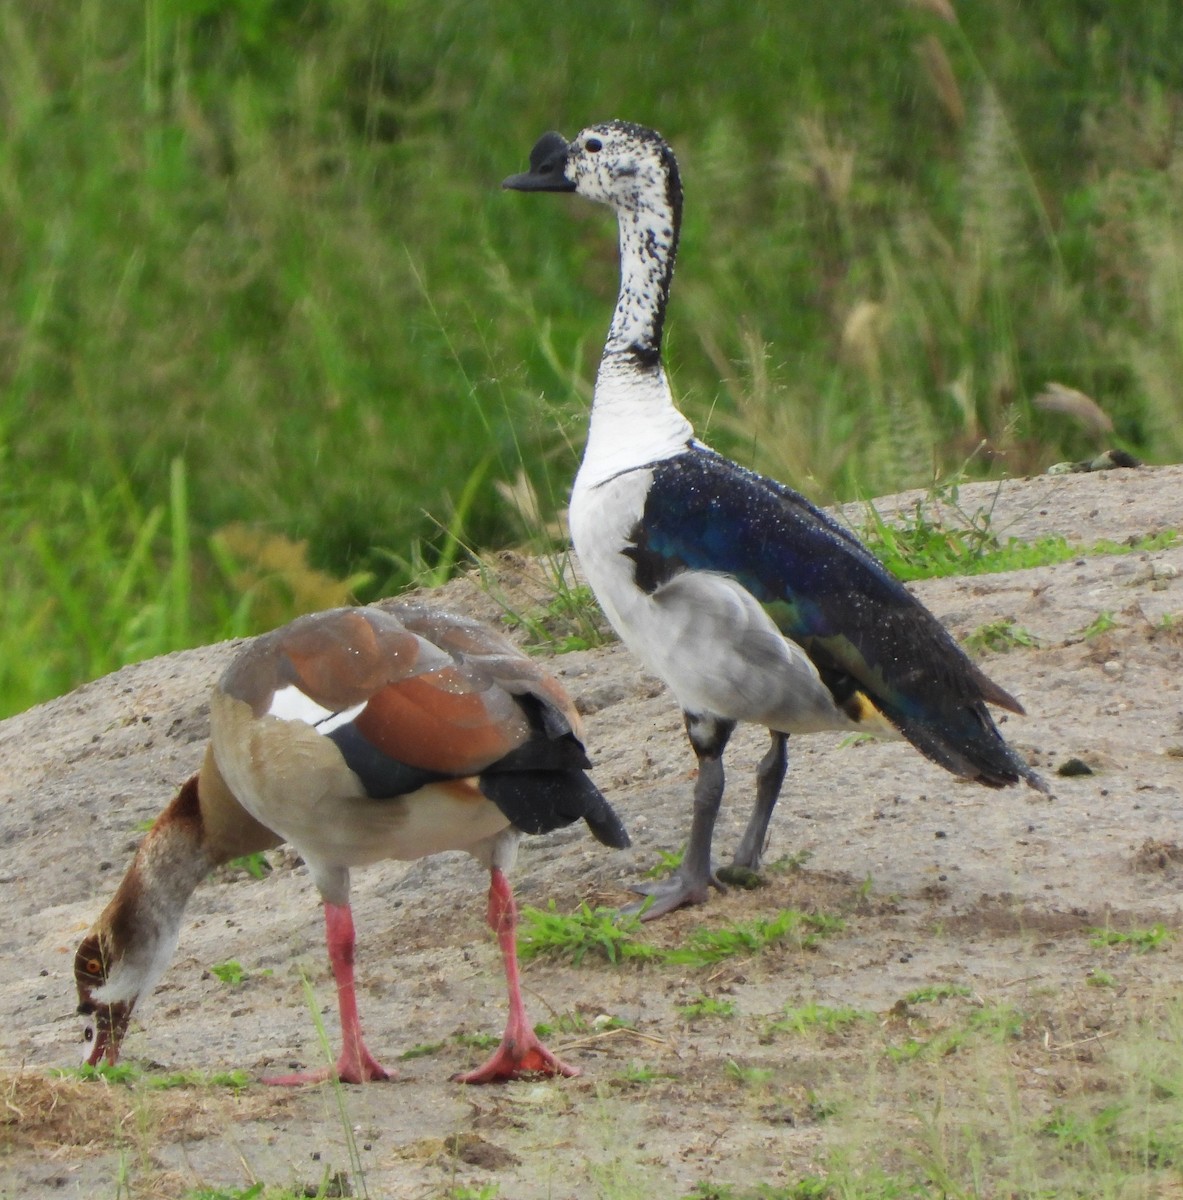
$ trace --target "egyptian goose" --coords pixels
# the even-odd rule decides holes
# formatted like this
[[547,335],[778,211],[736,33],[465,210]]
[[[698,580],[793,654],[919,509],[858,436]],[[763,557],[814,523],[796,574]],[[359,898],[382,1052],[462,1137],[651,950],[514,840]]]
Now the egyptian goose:
[[1047,787],[998,733],[986,704],[1021,713],[1021,704],[971,662],[939,622],[844,528],[785,485],[746,470],[698,441],[689,422],[674,404],[662,362],[661,343],[679,235],[683,195],[674,153],[656,131],[616,120],[586,128],[573,141],[549,132],[533,146],[529,171],[507,178],[502,186],[519,191],[573,192],[613,207],[618,218],[621,277],[619,295],[596,380],[588,439],[570,503],[570,530],[578,558],[603,611],[628,647],[671,688],[681,708],[699,768],[690,834],[681,867],[668,881],[635,889],[652,897],[636,907],[647,919],[707,899],[710,886],[721,886],[710,861],[712,835],[724,788],[723,753],[737,721],[767,726],[772,742],[758,769],[755,807],[730,869],[738,876],[759,870],[771,817],[787,768],[789,733],[857,729],[896,732],[952,773],[995,787],[1026,781],[1042,791]]
[[195,887],[212,868],[235,857],[290,842],[303,857],[323,900],[328,954],[336,984],[343,1046],[334,1070],[269,1078],[280,1085],[313,1082],[332,1076],[353,1083],[390,1077],[365,1047],[358,1015],[353,972],[355,935],[349,900],[350,868],[389,858],[411,860],[452,848],[466,850],[491,870],[487,918],[500,943],[509,994],[509,1018],[502,1043],[485,1064],[456,1078],[471,1084],[513,1078],[525,1073],[576,1075],[540,1043],[525,1016],[516,964],[516,906],[505,874],[514,860],[520,833],[543,833],[583,818],[599,841],[616,848],[628,845],[626,829],[591,780],[574,704],[554,677],[486,625],[423,605],[388,603],[305,616],[248,644],[225,672],[211,698],[211,738],[200,771],[184,785],[144,838],[118,890],[75,953],[79,1011],[87,1016],[88,1063],[116,1062],[135,1005],[150,992],[175,951],[183,912]]

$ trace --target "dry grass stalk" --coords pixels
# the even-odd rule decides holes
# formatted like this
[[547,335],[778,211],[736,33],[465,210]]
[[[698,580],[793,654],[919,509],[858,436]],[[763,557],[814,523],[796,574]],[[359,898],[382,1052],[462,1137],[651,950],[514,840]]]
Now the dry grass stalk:
[[1033,404],[1039,409],[1068,416],[1075,420],[1094,436],[1099,437],[1112,433],[1114,428],[1113,421],[1095,400],[1083,392],[1056,382],[1048,382],[1043,392],[1034,397]]

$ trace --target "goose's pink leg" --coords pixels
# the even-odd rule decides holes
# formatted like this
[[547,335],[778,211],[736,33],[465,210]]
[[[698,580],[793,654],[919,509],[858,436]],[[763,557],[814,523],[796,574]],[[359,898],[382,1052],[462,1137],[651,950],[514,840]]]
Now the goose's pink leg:
[[517,913],[512,891],[504,873],[497,867],[492,867],[488,906],[488,923],[497,936],[502,954],[509,996],[509,1016],[501,1044],[486,1063],[472,1071],[453,1076],[454,1081],[469,1083],[484,1083],[514,1079],[527,1075],[549,1075],[578,1076],[579,1070],[562,1062],[543,1046],[529,1023],[521,995],[516,946]]
[[324,907],[327,949],[337,989],[339,1013],[342,1035],[342,1050],[335,1068],[265,1078],[264,1083],[280,1086],[293,1086],[322,1082],[332,1077],[349,1084],[388,1079],[392,1076],[373,1058],[364,1044],[356,999],[354,970],[355,931],[350,906],[326,903]]

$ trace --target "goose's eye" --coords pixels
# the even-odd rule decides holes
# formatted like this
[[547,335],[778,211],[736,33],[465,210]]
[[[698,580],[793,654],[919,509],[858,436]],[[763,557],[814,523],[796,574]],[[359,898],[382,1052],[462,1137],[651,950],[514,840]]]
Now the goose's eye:
[[594,136],[586,140],[584,144],[584,148],[587,152],[594,153],[600,151],[603,145],[602,141]]

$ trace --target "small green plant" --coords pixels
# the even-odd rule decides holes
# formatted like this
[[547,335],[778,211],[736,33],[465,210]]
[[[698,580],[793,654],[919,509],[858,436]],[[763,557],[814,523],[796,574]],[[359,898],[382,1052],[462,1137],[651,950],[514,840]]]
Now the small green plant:
[[648,1085],[663,1079],[673,1078],[669,1073],[658,1071],[644,1064],[638,1063],[631,1063],[617,1077],[620,1082],[631,1085]]
[[642,925],[638,919],[607,908],[591,908],[584,902],[575,913],[568,915],[558,913],[552,900],[545,911],[527,906],[522,909],[519,936],[519,953],[526,959],[542,954],[550,954],[566,958],[578,966],[590,954],[616,964],[628,959],[646,959],[655,957],[658,952],[655,947],[634,940]]
[[65,1078],[77,1078],[85,1080],[101,1080],[111,1084],[130,1084],[140,1077],[140,1072],[133,1065],[126,1063],[119,1063],[112,1065],[103,1062],[96,1065],[84,1064],[77,1066],[50,1069],[50,1076]]
[[686,1019],[695,1020],[706,1018],[728,1018],[734,1016],[736,1011],[736,1005],[734,1001],[716,998],[704,995],[700,995],[693,1000],[677,1007],[677,1011]]
[[190,1087],[197,1088],[229,1088],[237,1091],[249,1087],[253,1081],[249,1073],[241,1069],[235,1069],[228,1071],[207,1072],[198,1070],[173,1072],[166,1075],[147,1075],[142,1078],[143,1084],[150,1088],[165,1090]]
[[813,856],[813,850],[803,849],[792,853],[782,855],[767,866],[765,870],[770,874],[791,873],[799,871],[806,865]]
[[836,1195],[825,1180],[812,1176],[808,1176],[787,1187],[760,1184],[752,1189],[737,1190],[729,1186],[707,1183],[698,1184],[683,1200],[827,1200]]
[[1081,635],[1087,640],[1091,640],[1108,632],[1117,627],[1118,623],[1113,613],[1109,611],[1103,611],[1090,624],[1080,631]]
[[225,865],[229,868],[243,870],[255,879],[263,879],[271,872],[271,865],[264,852],[255,852],[248,855],[240,856],[229,860]]
[[771,945],[788,938],[795,939],[801,948],[814,949],[823,938],[844,928],[842,919],[822,914],[813,914],[787,908],[771,918],[739,923],[720,929],[698,928],[689,934],[684,945],[667,950],[661,955],[666,962],[693,967],[710,965],[729,957],[758,954]]
[[971,1010],[966,1024],[969,1032],[983,1034],[995,1041],[1001,1042],[1011,1040],[1020,1036],[1026,1019],[1023,1013],[1009,1004],[994,1005]]
[[411,1060],[432,1055],[440,1051],[447,1044],[441,1040],[436,1042],[422,1043],[407,1049],[398,1056],[401,1060]]
[[[260,1200],[264,1195],[264,1186],[260,1181],[244,1188],[202,1188],[185,1193],[184,1200]],[[265,1200],[281,1200],[280,1195],[274,1191],[270,1191]],[[294,1196],[290,1191],[285,1195]]]
[[1091,987],[1100,988],[1107,988],[1116,986],[1116,980],[1114,976],[1108,972],[1100,970],[1094,970],[1089,972],[1086,978],[1086,984]]
[[458,1045],[479,1050],[490,1050],[499,1044],[500,1038],[494,1034],[486,1033],[475,1033],[462,1031],[453,1034],[453,1041]]
[[963,1024],[942,1029],[926,1040],[910,1036],[900,1043],[887,1046],[885,1053],[890,1060],[902,1064],[923,1057],[940,1058],[954,1053],[975,1037],[995,1042],[1003,1042],[1020,1036],[1025,1020],[1024,1015],[1012,1006],[1004,1004],[979,1008],[971,1011]]
[[786,1009],[784,1015],[770,1022],[767,1026],[768,1033],[794,1033],[803,1035],[813,1029],[832,1034],[839,1032],[861,1022],[873,1020],[874,1014],[846,1006],[830,1007],[811,1002],[799,1007]]
[[633,1028],[631,1024],[617,1017],[607,1014],[602,1014],[590,1020],[582,1012],[570,1011],[557,1015],[553,1021],[537,1023],[534,1027],[535,1033],[541,1038],[550,1038],[557,1034],[568,1035],[586,1035],[593,1032],[601,1033],[617,1029]]
[[1168,548],[1178,540],[1179,532],[1171,530],[1121,543],[1106,539],[1088,544],[1074,543],[1058,534],[1025,541],[1013,537],[1001,538],[992,527],[992,512],[986,508],[970,513],[960,505],[956,485],[934,488],[929,502],[938,502],[956,513],[957,524],[946,524],[939,518],[931,518],[924,501],[918,501],[911,512],[888,524],[872,505],[864,539],[869,548],[900,580],[911,581],[955,575],[977,575],[1045,566],[1089,556],[1140,553]]
[[904,999],[907,1004],[917,1004],[937,1001],[955,997],[962,997],[971,995],[971,989],[967,986],[948,983],[939,983],[914,990],[906,995]]
[[453,1188],[446,1193],[447,1200],[496,1200],[500,1195],[500,1185],[494,1182],[478,1186],[470,1186],[460,1185]]
[[121,1063],[112,1066],[104,1063],[97,1066],[86,1064],[77,1067],[55,1068],[50,1071],[52,1076],[85,1079],[100,1079],[108,1083],[132,1085],[154,1090],[167,1090],[183,1088],[228,1088],[239,1090],[249,1087],[253,1081],[249,1073],[241,1069],[209,1072],[198,1070],[180,1071],[164,1074],[144,1073],[133,1064]]
[[227,986],[234,987],[240,986],[248,976],[246,969],[236,960],[230,960],[210,967],[211,973]]
[[1121,1105],[1110,1105],[1095,1113],[1084,1115],[1059,1107],[1041,1129],[1042,1133],[1072,1147],[1086,1147],[1112,1138],[1123,1110]]
[[1139,953],[1144,953],[1160,947],[1174,935],[1161,923],[1157,923],[1147,930],[1120,931],[1106,928],[1094,928],[1090,930],[1090,944],[1097,947],[1124,947],[1132,949]]
[[988,650],[1004,654],[1017,647],[1035,648],[1038,644],[1037,638],[1010,618],[1004,618],[981,626],[965,637],[964,642],[967,648],[976,651]]
[[670,851],[658,850],[658,862],[644,872],[643,878],[650,879],[657,879],[664,878],[674,873],[681,865],[684,856],[685,846],[676,851]]
[[726,1068],[727,1074],[745,1088],[755,1090],[764,1089],[770,1084],[773,1078],[773,1072],[771,1068],[755,1066],[745,1066],[732,1060],[727,1063]]
[[523,630],[527,636],[527,649],[543,650],[551,654],[561,654],[603,645],[610,637],[591,589],[585,584],[572,583],[568,576],[573,575],[569,553],[545,555],[539,560],[546,572],[546,584],[554,593],[547,603],[527,610],[515,609],[503,597],[494,572],[481,562],[481,577],[486,590],[503,607],[505,623]]

